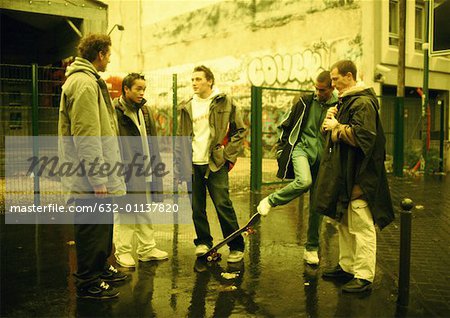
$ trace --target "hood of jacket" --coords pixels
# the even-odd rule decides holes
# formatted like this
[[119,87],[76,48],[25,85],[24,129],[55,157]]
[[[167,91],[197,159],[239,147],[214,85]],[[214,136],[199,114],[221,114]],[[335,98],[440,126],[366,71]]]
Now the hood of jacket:
[[375,92],[373,88],[369,87],[353,86],[353,87],[347,90],[341,95],[340,94],[340,99],[354,98],[363,97],[370,99],[373,103],[374,107],[375,105],[378,111],[379,107],[379,106]]
[[65,75],[67,77],[77,72],[83,72],[92,74],[96,79],[100,78],[100,76],[95,68],[92,63],[85,59],[80,57],[76,57],[74,62],[67,67]]
[[204,99],[200,98],[197,94],[194,94],[192,98],[195,101],[203,101],[207,100],[211,101],[217,96],[222,93],[220,91],[217,87],[214,87],[212,90],[211,94],[206,98]]
[[[192,102],[195,98],[199,98],[195,95],[194,96],[190,98],[187,100],[183,101],[179,104],[178,109],[179,111],[183,110],[187,112],[191,118],[192,116]],[[213,93],[207,98],[211,100],[210,106],[212,106],[222,98],[226,98],[226,94],[221,92],[217,89],[217,94]]]

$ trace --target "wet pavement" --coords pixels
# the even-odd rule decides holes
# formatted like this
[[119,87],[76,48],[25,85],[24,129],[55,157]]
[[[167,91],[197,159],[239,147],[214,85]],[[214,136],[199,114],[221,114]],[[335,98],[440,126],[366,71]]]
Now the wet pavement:
[[[324,267],[336,264],[338,253],[337,231],[332,223],[324,221],[321,235],[320,266],[313,267],[303,263],[303,243],[305,238],[308,210],[306,196],[285,206],[273,209],[257,228],[257,232],[246,238],[246,254],[243,262],[236,264],[226,264],[227,248],[222,249],[224,259],[216,263],[196,262],[192,240],[195,235],[192,225],[154,225],[158,247],[169,252],[170,259],[162,262],[140,262],[135,270],[128,270],[128,281],[117,285],[121,294],[117,300],[101,301],[77,300],[72,273],[76,270],[75,246],[68,244],[73,238],[72,225],[1,225],[1,317],[313,317],[450,317],[450,255],[449,251],[450,225],[450,177],[390,178],[391,189],[397,212],[400,199],[406,196],[411,197],[417,206],[413,211],[410,302],[408,309],[397,306],[399,243],[399,218],[379,234],[376,275],[372,292],[355,295],[340,292],[342,283],[324,280],[321,276]],[[261,196],[233,192],[232,197],[241,224],[248,220]],[[217,241],[221,236],[216,214],[209,213],[212,232]],[[269,189],[264,189],[262,196],[268,194]],[[214,212],[209,203],[209,211]]]

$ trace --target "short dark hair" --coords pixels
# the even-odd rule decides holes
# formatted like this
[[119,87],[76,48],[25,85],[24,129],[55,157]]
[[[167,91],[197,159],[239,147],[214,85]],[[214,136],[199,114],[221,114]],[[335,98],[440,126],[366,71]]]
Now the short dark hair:
[[211,70],[207,67],[203,65],[199,65],[201,66],[196,66],[193,71],[194,72],[204,72],[205,76],[205,77],[207,80],[211,80],[212,82],[211,88],[214,86],[215,82],[214,75]]
[[108,35],[100,34],[92,34],[83,38],[80,42],[78,46],[78,50],[79,56],[92,62],[96,59],[99,52],[105,54],[108,52],[109,48],[112,44],[111,39]]
[[339,74],[343,76],[347,74],[349,71],[352,75],[354,80],[356,81],[357,71],[356,65],[350,60],[341,60],[335,63],[334,63],[330,69],[332,70],[335,68],[337,68]]
[[316,81],[322,83],[323,83],[327,85],[327,87],[331,88],[332,85],[330,71],[323,71],[317,76]]
[[131,88],[136,80],[140,79],[141,80],[145,80],[145,76],[139,73],[129,73],[122,81],[122,93],[124,97],[125,95],[125,86],[131,89]]

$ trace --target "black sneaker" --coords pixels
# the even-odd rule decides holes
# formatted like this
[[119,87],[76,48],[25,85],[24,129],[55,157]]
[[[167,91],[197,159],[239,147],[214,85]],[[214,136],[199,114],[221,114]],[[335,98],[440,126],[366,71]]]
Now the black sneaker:
[[352,280],[345,284],[342,288],[343,292],[354,293],[369,291],[372,289],[372,283],[364,279],[354,278]]
[[106,282],[117,282],[124,281],[127,277],[127,275],[117,270],[114,266],[110,265],[109,268],[104,271],[100,277],[100,278]]
[[77,290],[77,298],[84,299],[88,299],[105,300],[112,299],[118,297],[119,293],[120,292],[116,290],[111,286],[102,280],[98,285],[92,285],[88,287],[80,289]]
[[338,265],[330,269],[327,269],[323,271],[322,276],[323,278],[340,279],[345,280],[349,280],[353,278],[355,276],[354,275],[343,270],[339,264]]

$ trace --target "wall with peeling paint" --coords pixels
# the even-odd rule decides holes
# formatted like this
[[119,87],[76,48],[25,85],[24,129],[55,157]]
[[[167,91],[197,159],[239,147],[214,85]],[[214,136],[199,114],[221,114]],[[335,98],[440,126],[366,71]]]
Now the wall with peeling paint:
[[[250,85],[303,89],[312,89],[315,76],[336,61],[344,58],[356,61],[359,79],[380,94],[383,85],[397,86],[397,49],[388,45],[389,1],[367,0],[242,0],[217,2],[194,11],[181,14],[155,23],[149,23],[158,12],[149,10],[144,1],[111,1],[109,3],[109,24],[119,23],[125,25],[125,31],[113,33],[113,56],[109,69],[110,73],[123,75],[128,72],[137,71],[145,73],[151,81],[146,96],[164,115],[164,121],[170,120],[166,110],[171,108],[171,74],[178,74],[178,100],[189,97],[192,93],[190,82],[191,73],[194,66],[205,63],[215,73],[217,86],[222,90],[233,95],[242,106],[245,118],[249,124],[250,112]],[[407,4],[408,18],[407,22],[406,87],[421,87],[423,78],[423,54],[414,50],[414,2],[410,0]],[[291,96],[274,93],[264,97],[264,130],[274,133],[278,121],[290,103]],[[450,87],[450,58],[430,58],[430,89],[441,90],[447,106]],[[383,82],[375,82],[374,77],[377,63],[390,68],[391,72],[384,74]],[[160,11],[166,10],[165,2],[152,1],[154,11],[156,2],[160,4]],[[267,145],[269,149],[274,135],[267,134]]]
[[[278,1],[267,0],[263,1],[246,1],[222,2],[188,13],[144,27],[140,33],[134,28],[115,34],[121,47],[116,49],[118,63],[110,65],[110,72],[127,72],[138,66],[136,60],[139,39],[133,42],[124,38],[127,34],[131,37],[141,36],[142,40],[142,68],[137,71],[160,72],[190,73],[192,66],[199,64],[207,64],[217,73],[227,73],[228,75],[217,74],[219,78],[242,84],[248,84],[303,88],[310,88],[315,76],[321,70],[329,67],[331,63],[340,58],[350,58],[360,63],[362,55],[361,16],[358,4],[353,1],[331,0],[298,1],[290,0]],[[124,11],[123,3],[120,11],[113,7],[121,4],[110,2],[110,20],[122,21],[126,19],[133,26],[131,12],[137,12],[140,7],[138,2],[131,2]],[[134,21],[145,20],[145,12],[142,19],[135,15]]]

